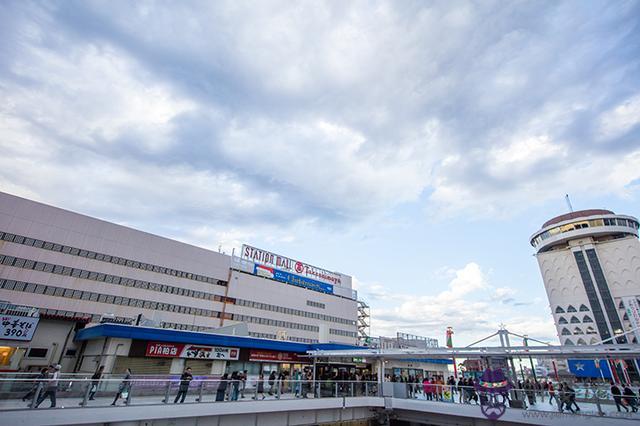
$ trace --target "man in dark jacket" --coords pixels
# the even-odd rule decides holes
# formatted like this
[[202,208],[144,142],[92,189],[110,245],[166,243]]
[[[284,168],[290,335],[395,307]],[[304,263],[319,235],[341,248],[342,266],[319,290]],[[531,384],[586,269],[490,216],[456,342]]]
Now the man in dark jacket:
[[619,412],[621,411],[620,407],[624,408],[628,413],[628,409],[627,406],[623,404],[622,399],[622,393],[620,389],[614,381],[611,381],[611,386],[610,390],[616,405],[617,411]]
[[190,367],[187,367],[183,373],[180,378],[179,390],[174,400],[174,403],[177,403],[180,398],[180,403],[184,403],[189,387],[190,383],[193,379]]

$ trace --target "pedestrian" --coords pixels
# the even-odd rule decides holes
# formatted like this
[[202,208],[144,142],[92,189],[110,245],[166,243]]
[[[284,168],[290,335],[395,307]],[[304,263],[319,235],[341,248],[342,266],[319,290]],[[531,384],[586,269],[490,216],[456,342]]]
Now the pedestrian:
[[247,379],[248,375],[248,370],[245,370],[241,373],[240,378],[241,389],[240,392],[241,398],[245,398],[244,391],[245,393]]
[[224,373],[219,382],[219,384],[216,393],[216,401],[224,401],[225,399],[225,394],[227,389],[228,383],[228,373]]
[[624,397],[623,399],[632,410],[634,413],[638,412],[638,400],[636,395],[630,387],[630,386],[626,385],[624,388],[623,393]]
[[622,411],[621,410],[620,407],[623,407],[627,413],[629,411],[626,405],[623,403],[622,398],[622,393],[620,389],[614,381],[611,381],[611,386],[610,390],[612,395],[618,412]]
[[48,366],[44,368],[42,368],[29,391],[22,398],[23,403],[26,399],[31,399],[37,394],[38,389],[42,389],[44,380],[47,376],[49,370]]
[[125,376],[123,380],[120,384],[117,392],[115,396],[114,400],[111,405],[114,407],[121,396],[127,405],[129,401],[129,395],[131,387],[131,380],[132,370],[127,367]]
[[273,395],[274,387],[275,387],[276,375],[275,371],[276,370],[272,371],[271,372],[268,379],[268,383],[270,387],[268,393],[269,395]]
[[44,392],[41,393],[36,402],[35,407],[36,408],[42,403],[47,396],[49,397],[51,403],[50,408],[56,407],[56,396],[58,385],[59,376],[59,372],[61,368],[60,364],[56,364],[49,367],[46,379],[46,383],[44,388]]
[[430,381],[428,377],[423,380],[423,390],[425,395],[425,399],[429,401],[433,400],[433,389]]
[[256,399],[257,401],[257,396],[260,395],[262,400],[266,399],[265,398],[264,391],[264,374],[260,373],[256,384],[256,395],[251,399]]
[[459,393],[459,403],[466,403],[466,393],[465,382],[463,377],[460,377],[457,384],[458,389]]
[[310,390],[311,386],[313,386],[313,374],[311,370],[312,369],[307,369],[307,370],[304,377],[304,382],[302,390],[303,394],[303,398],[308,398],[308,394]]
[[[100,366],[96,372],[91,376],[91,381],[89,385],[90,387],[89,391],[88,400],[93,400],[95,399],[95,395],[98,389],[98,386],[104,370],[104,366]],[[79,403],[79,405],[84,405],[84,400]]]
[[233,371],[231,377],[231,386],[229,394],[229,400],[232,401],[236,401],[238,400],[239,390],[240,378],[237,371]]
[[177,403],[180,398],[180,403],[184,403],[189,387],[190,383],[193,379],[192,372],[191,374],[192,369],[188,366],[183,373],[180,378],[179,390],[174,400],[174,403]]
[[548,382],[547,387],[547,388],[549,395],[549,404],[552,405],[554,401],[558,402],[557,401],[555,393],[555,390],[552,382]]

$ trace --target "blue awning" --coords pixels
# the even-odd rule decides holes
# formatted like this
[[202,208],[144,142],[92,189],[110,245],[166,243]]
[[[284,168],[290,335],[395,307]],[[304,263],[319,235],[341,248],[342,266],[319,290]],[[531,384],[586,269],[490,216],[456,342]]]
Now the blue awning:
[[218,346],[268,350],[297,353],[303,354],[311,350],[347,350],[362,349],[362,347],[352,345],[329,343],[310,344],[286,341],[263,339],[251,337],[216,334],[168,329],[145,327],[117,324],[102,324],[80,330],[76,333],[75,340],[79,341],[96,339],[106,337],[113,337],[138,340]]

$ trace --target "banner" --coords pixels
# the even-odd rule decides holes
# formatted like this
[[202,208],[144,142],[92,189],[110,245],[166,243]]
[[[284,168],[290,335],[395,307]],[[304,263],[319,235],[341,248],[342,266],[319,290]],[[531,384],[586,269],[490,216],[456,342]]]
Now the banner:
[[[622,300],[624,304],[626,312],[632,327],[632,329],[635,329],[634,334],[638,342],[640,343],[640,304],[635,297],[623,297]],[[630,342],[631,338],[626,339]]]
[[606,360],[595,360],[569,359],[568,362],[569,371],[577,377],[600,378],[611,378],[612,376],[611,371]]
[[153,357],[187,358],[190,359],[207,359],[230,360],[238,360],[239,356],[239,348],[218,347],[198,345],[174,343],[148,342],[146,350],[146,356]]
[[312,361],[307,358],[300,358],[296,353],[281,352],[262,350],[250,350],[249,361],[256,361],[279,362],[284,362],[305,363],[309,363]]
[[281,282],[297,286],[324,293],[333,294],[333,285],[321,282],[308,278],[291,274],[287,272],[272,268],[260,265],[255,265],[254,269],[254,273],[259,276],[274,279]]
[[334,285],[342,285],[342,276],[340,273],[332,272],[286,257],[247,245],[243,244],[241,253],[241,257],[252,261],[257,264],[263,265],[280,271],[286,273],[291,274],[318,282]]
[[8,315],[2,314],[0,317],[0,339],[7,340],[11,340],[28,341],[32,340],[35,331],[39,321],[39,317]]

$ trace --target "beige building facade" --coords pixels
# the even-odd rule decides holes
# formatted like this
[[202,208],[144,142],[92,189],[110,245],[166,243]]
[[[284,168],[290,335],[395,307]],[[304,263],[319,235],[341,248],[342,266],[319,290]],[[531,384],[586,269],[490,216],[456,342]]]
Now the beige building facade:
[[0,346],[13,351],[4,369],[32,369],[55,362],[65,363],[68,370],[73,368],[80,346],[74,340],[74,333],[89,324],[108,321],[132,324],[142,320],[157,327],[206,332],[222,326],[246,322],[249,336],[305,343],[327,342],[357,344],[357,294],[351,289],[351,278],[342,274],[339,284],[333,283],[330,291],[317,291],[298,279],[303,284],[295,285],[256,274],[256,265],[252,260],[226,255],[0,192],[0,301],[39,308],[40,322],[32,341],[0,340]]

